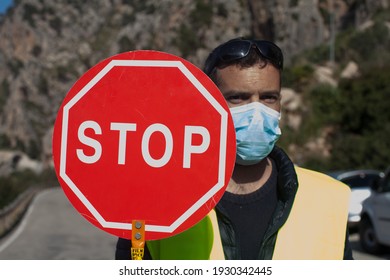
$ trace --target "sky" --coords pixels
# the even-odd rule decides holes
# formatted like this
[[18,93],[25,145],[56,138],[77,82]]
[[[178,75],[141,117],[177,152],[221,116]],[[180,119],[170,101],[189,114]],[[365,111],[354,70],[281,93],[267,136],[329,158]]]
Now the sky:
[[6,12],[7,8],[11,6],[13,2],[13,0],[0,0],[0,14],[4,14]]

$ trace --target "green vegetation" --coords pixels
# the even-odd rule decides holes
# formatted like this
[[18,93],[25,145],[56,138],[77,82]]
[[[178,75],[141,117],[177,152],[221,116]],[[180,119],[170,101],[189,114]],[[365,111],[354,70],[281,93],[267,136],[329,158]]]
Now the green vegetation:
[[305,167],[323,171],[339,169],[372,168],[383,170],[390,165],[390,146],[388,138],[390,134],[390,43],[390,32],[388,27],[378,19],[390,18],[389,11],[382,11],[374,18],[372,26],[362,30],[348,29],[337,35],[335,50],[337,66],[336,73],[350,61],[356,62],[359,66],[360,76],[354,79],[341,80],[336,88],[329,85],[313,84],[314,65],[322,65],[327,63],[329,59],[329,46],[324,44],[295,57],[292,64],[283,71],[283,85],[294,89],[302,95],[302,99],[307,110],[303,114],[303,123],[298,132],[290,128],[284,128],[280,145],[286,149],[291,143],[301,147],[308,141],[317,137],[326,129],[330,129],[326,141],[332,147],[330,158],[322,158],[318,155],[303,155]]
[[209,27],[211,24],[213,16],[213,6],[209,1],[201,0],[196,0],[195,5],[195,7],[190,14],[190,23],[191,27],[195,30],[197,30],[202,27]]
[[34,46],[31,52],[32,53],[34,57],[39,57],[39,56],[42,52],[42,47],[38,45],[34,45]]
[[0,112],[2,111],[7,99],[8,99],[10,93],[9,88],[9,83],[5,78],[0,85]]
[[[70,62],[68,65],[58,65],[53,71],[52,75],[58,80],[64,83],[66,83],[72,81],[74,78],[79,76],[79,74],[75,68]],[[44,86],[44,82],[44,81],[41,80],[40,82],[43,82],[43,84],[39,84],[42,86]]]
[[219,3],[217,6],[217,15],[224,18],[227,18],[229,13],[224,4],[223,3]]
[[7,205],[14,201],[19,194],[25,191],[29,188],[44,188],[54,186],[59,186],[54,170],[48,169],[41,173],[42,174],[37,174],[29,170],[17,172],[12,173],[9,177],[0,177],[0,209],[4,208]]
[[38,89],[39,93],[44,95],[47,96],[49,95],[49,87],[47,78],[41,73],[39,77],[38,84]]
[[36,159],[39,160],[41,155],[42,147],[41,143],[36,141],[30,140],[28,147],[26,152],[28,156],[32,159]]
[[312,65],[308,64],[296,64],[291,67],[289,67],[283,70],[282,78],[282,82],[283,86],[293,88],[297,91],[301,91],[305,89],[309,84],[312,79],[314,71],[314,69]]
[[9,149],[11,147],[11,143],[8,136],[4,134],[0,134],[0,149]]
[[34,5],[27,3],[24,6],[24,8],[23,19],[28,22],[31,27],[35,27],[34,15],[39,13],[39,12],[38,8]]
[[90,45],[92,47],[92,51],[95,52],[101,53],[101,57],[106,57],[109,52],[110,44],[106,43],[112,41],[115,36],[115,31],[114,33],[111,25],[110,27],[110,22],[108,19],[107,23],[106,23],[102,25],[100,30],[92,39]]
[[315,154],[311,159],[309,154],[304,166],[319,170],[367,168],[371,168],[383,170],[390,165],[390,143],[388,137],[390,133],[390,82],[390,66],[383,68],[370,69],[369,73],[364,73],[358,78],[354,79],[342,80],[337,88],[327,85],[318,85],[305,94],[305,99],[309,109],[303,117],[304,121],[299,131],[285,130],[281,145],[285,147],[292,143],[301,146],[311,138],[318,136],[327,127],[332,127],[332,131],[327,140],[332,148],[330,158],[326,159],[319,158]]
[[[131,4],[135,9],[135,14],[139,12],[143,12],[147,14],[153,14],[157,9],[154,4],[144,0],[133,0]],[[124,5],[125,4],[130,4],[129,1],[122,1]]]
[[126,26],[126,25],[135,23],[136,19],[136,15],[133,11],[132,13],[125,13],[122,15],[121,22],[121,26]]
[[136,47],[135,43],[128,37],[126,36],[122,36],[124,37],[121,37],[118,43],[119,43],[119,53],[129,51],[134,50]]
[[24,63],[21,60],[17,59],[13,59],[15,60],[8,61],[7,64],[8,67],[11,71],[14,77],[17,77],[19,74],[20,70],[24,67]]
[[84,7],[83,2],[84,1],[74,0],[66,0],[65,2],[71,5],[77,10],[80,12],[82,12]]
[[55,17],[51,19],[50,18],[49,23],[50,27],[54,29],[56,31],[58,36],[61,36],[62,32],[62,22],[61,18],[57,17]]
[[337,133],[332,140],[333,148],[331,161],[335,168],[344,168],[348,166],[352,166],[356,168],[373,168],[384,169],[390,165],[390,143],[388,138],[390,134],[390,86],[389,82],[390,78],[390,67],[372,70],[358,79],[343,81],[340,85],[341,97],[339,103],[339,128]]
[[186,25],[181,25],[179,29],[177,38],[175,39],[174,43],[179,49],[180,50],[183,57],[187,57],[190,55],[195,53],[197,48],[201,47],[201,43],[199,39],[197,37],[194,30]]
[[213,13],[213,5],[204,0],[196,0],[195,7],[191,12],[189,16],[189,24],[182,24],[178,30],[178,34],[176,38],[173,42],[180,50],[183,57],[187,57],[192,54],[196,53],[196,50],[203,47],[203,43],[202,35],[197,33],[201,30],[210,27],[212,21]]
[[336,61],[354,60],[359,62],[363,68],[369,68],[379,66],[384,66],[384,64],[390,60],[390,43],[389,28],[383,23],[376,23],[371,27],[363,31],[355,31],[347,30],[338,37],[336,57]]

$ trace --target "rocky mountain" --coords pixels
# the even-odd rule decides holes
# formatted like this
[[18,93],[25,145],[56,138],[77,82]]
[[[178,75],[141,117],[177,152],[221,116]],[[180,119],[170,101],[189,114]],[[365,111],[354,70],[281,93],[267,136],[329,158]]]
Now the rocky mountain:
[[70,87],[83,73],[98,62],[112,55],[129,50],[142,49],[153,49],[163,51],[184,57],[200,67],[208,52],[220,42],[238,36],[254,36],[275,41],[284,49],[287,66],[294,55],[329,41],[334,30],[344,30],[348,28],[356,28],[365,24],[377,10],[389,7],[389,0],[190,0],[92,0],[88,1],[72,0],[15,0],[14,5],[0,20],[0,150],[17,151],[19,159],[21,153],[38,162],[39,168],[51,165],[51,133],[59,106]]

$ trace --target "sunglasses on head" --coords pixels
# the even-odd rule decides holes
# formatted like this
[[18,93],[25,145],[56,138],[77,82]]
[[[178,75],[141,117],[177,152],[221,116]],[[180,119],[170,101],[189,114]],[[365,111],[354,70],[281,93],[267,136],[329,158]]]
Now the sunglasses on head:
[[250,52],[252,48],[256,48],[260,55],[270,62],[276,67],[281,70],[283,67],[283,55],[281,49],[275,44],[269,41],[261,40],[233,39],[223,44],[215,49],[206,63],[204,71],[209,76],[213,70],[218,64],[223,63],[227,63],[235,61],[243,58],[247,56]]

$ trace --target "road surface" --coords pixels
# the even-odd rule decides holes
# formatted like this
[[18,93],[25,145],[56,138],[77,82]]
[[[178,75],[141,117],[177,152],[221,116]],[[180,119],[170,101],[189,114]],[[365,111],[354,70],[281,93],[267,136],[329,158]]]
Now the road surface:
[[114,259],[115,253],[116,237],[102,231],[91,224],[86,220],[75,210],[66,197],[61,188],[57,187],[46,190],[38,194],[30,206],[28,211],[22,221],[7,237],[0,240],[0,259],[17,260],[61,260],[65,259],[76,260],[89,259],[110,260]]

